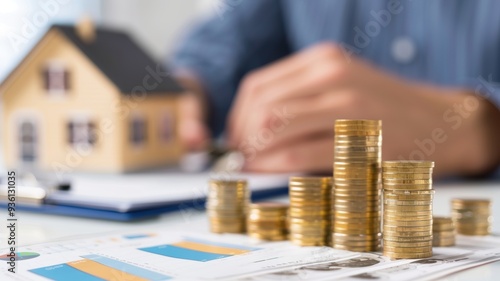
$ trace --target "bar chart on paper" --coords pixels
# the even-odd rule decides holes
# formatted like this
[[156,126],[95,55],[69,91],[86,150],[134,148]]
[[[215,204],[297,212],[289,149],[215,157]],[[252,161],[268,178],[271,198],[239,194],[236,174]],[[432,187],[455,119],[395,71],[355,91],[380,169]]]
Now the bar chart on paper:
[[260,249],[258,248],[245,247],[243,246],[196,239],[186,239],[176,243],[140,248],[139,250],[167,257],[194,261],[205,262],[209,261],[247,253],[253,251]]
[[131,280],[135,281],[150,280],[166,280],[171,279],[169,276],[120,261],[99,255],[92,254],[82,256],[80,260],[44,267],[28,270],[31,272],[46,278],[57,281],[70,280],[96,281],[109,280]]
[[[63,263],[59,263],[47,266],[30,269],[29,272],[36,274],[42,277],[57,281],[68,280],[100,281],[105,280],[165,280],[172,279],[171,276],[140,266],[135,265],[128,261],[126,262],[122,261],[117,258],[100,254],[87,254],[85,255],[79,255],[80,259],[76,259]],[[141,247],[134,249],[144,253],[164,259],[171,258],[178,260],[201,262],[206,262],[251,252],[260,249],[239,245],[205,240],[194,238],[182,238],[173,243],[145,247]],[[134,234],[123,237],[128,240],[145,239],[155,236],[153,235]]]
[[[52,280],[56,281],[77,280],[89,281],[116,280],[151,280],[155,281],[176,279],[189,280],[209,279],[213,280],[228,279],[254,274],[290,263],[294,265],[320,261],[325,258],[332,259],[332,255],[341,258],[353,255],[346,252],[325,253],[316,249],[302,249],[285,242],[271,245],[253,240],[245,236],[183,233],[164,231],[152,233],[120,233],[57,241],[20,248],[19,255],[26,256],[25,260],[18,260],[19,280]],[[0,255],[7,257],[8,251],[0,248]],[[0,266],[5,273],[8,266],[4,261]],[[11,280],[3,278],[1,271],[0,280]]]

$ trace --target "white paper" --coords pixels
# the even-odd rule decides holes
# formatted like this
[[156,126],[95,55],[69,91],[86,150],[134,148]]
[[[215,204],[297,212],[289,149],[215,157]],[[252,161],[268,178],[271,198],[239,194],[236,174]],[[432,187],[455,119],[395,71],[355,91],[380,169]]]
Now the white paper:
[[[145,174],[75,176],[72,181],[71,191],[60,191],[49,195],[48,200],[53,203],[104,209],[123,212],[166,205],[166,204],[198,199],[206,197],[209,179],[214,176],[208,173],[198,174],[147,173]],[[247,179],[251,190],[258,191],[287,187],[290,174],[230,174],[230,178]],[[215,175],[225,177],[227,175]]]
[[425,280],[431,280],[448,275],[452,273],[498,260],[500,260],[500,238],[491,236],[485,237],[478,237],[458,236],[456,246],[450,247],[433,247],[433,257],[424,259],[412,260],[407,259],[393,260],[383,257],[381,253],[362,253],[357,257],[339,262],[320,263],[313,266],[297,267],[293,269],[274,273],[256,276],[245,280],[299,280],[303,281],[314,280],[326,280],[361,281],[371,280],[386,281]]
[[[171,279],[190,280],[209,280],[234,279],[313,263],[352,258],[360,254],[338,250],[327,247],[297,247],[288,242],[267,243],[255,241],[244,235],[227,235],[180,233],[164,231],[153,233],[135,233],[98,236],[90,238],[70,240],[29,246],[18,249],[21,256],[31,255],[35,257],[17,261],[15,274],[7,272],[9,265],[4,262],[0,263],[0,270],[4,277],[15,277],[21,280],[70,280],[78,280],[79,271],[92,275],[92,269],[77,269],[78,264],[92,268],[96,267],[93,259],[110,261],[120,265],[106,266],[107,273],[112,275],[108,280],[127,280],[128,276],[122,272],[138,271],[131,275],[140,277],[149,276],[151,280],[167,280]],[[196,254],[180,257],[175,255],[183,252],[186,248],[175,246],[187,242],[205,245],[224,244],[223,248],[238,249],[243,249],[248,252],[221,257],[217,254],[208,253],[211,257],[206,261],[200,260]],[[8,249],[2,249],[0,253],[0,259],[8,253]],[[165,252],[165,255],[151,252],[150,249]],[[205,258],[206,252],[195,251]],[[130,238],[137,234],[139,238]]]
[[[360,281],[370,279],[383,280],[429,280],[439,278],[452,273],[493,261],[500,260],[500,237],[472,237],[458,236],[457,246],[433,248],[434,254],[432,258],[413,260],[391,260],[378,253],[360,253],[337,250],[327,247],[297,247],[287,241],[277,242],[264,242],[255,240],[243,235],[230,234],[220,235],[206,233],[188,233],[164,231],[153,232],[119,233],[28,246],[17,249],[20,255],[28,258],[16,261],[16,275],[8,272],[9,264],[5,262],[0,263],[1,280],[38,280],[79,280],[73,274],[79,271],[92,275],[92,269],[98,264],[106,268],[107,280],[127,280],[130,276],[142,277],[148,280],[297,280],[331,280]],[[5,260],[8,249],[0,249],[0,259]],[[199,245],[217,248],[201,249]],[[193,242],[196,246],[191,253]],[[184,256],[186,250],[190,253]]]

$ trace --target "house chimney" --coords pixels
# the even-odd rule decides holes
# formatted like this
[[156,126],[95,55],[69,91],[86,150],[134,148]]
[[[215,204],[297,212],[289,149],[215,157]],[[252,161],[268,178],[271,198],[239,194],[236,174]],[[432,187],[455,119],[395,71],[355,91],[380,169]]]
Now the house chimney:
[[75,28],[76,28],[76,32],[77,34],[84,43],[90,44],[95,40],[96,34],[95,30],[95,26],[92,20],[89,16],[85,16],[80,19]]

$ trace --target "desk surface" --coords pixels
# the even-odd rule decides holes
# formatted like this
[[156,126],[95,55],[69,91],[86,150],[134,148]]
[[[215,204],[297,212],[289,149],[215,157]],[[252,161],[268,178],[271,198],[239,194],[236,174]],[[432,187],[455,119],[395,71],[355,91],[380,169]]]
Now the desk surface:
[[[17,213],[19,219],[18,244],[24,245],[56,240],[64,237],[118,231],[136,230],[139,228],[143,230],[165,228],[187,231],[208,231],[208,224],[204,211],[194,210],[166,214],[155,219],[133,222],[118,222],[48,215],[24,212]],[[434,203],[434,215],[450,216],[450,198],[490,198],[493,202],[493,216],[497,219],[493,223],[493,232],[500,233],[500,182],[490,183],[455,183],[439,184],[435,185],[436,192]],[[477,280],[477,276],[481,276],[481,280],[499,280],[493,276],[495,272],[500,272],[500,261],[470,270],[458,273],[443,280]],[[6,247],[6,235],[3,231],[1,235],[2,247]],[[275,201],[284,201],[288,199],[284,196],[273,199]]]

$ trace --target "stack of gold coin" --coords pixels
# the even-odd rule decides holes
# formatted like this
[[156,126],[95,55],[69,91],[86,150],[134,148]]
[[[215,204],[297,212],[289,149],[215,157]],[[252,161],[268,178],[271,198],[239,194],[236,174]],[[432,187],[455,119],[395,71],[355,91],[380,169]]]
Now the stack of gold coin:
[[250,204],[247,219],[247,232],[249,236],[257,239],[274,241],[287,240],[288,238],[288,227],[287,223],[288,205],[286,204],[270,202],[266,202],[264,203],[258,203]]
[[332,207],[332,244],[333,248],[355,251],[375,251],[380,248],[381,193],[380,176],[382,136],[382,122],[378,120],[335,120],[335,138],[333,171],[334,179],[334,193]]
[[432,188],[432,171],[434,166],[434,162],[422,161],[384,161],[382,165],[383,167],[384,209],[383,230],[383,254],[389,258],[404,259],[424,258],[432,256],[433,233],[432,206],[434,191]]
[[290,201],[289,216],[289,220],[290,240],[295,244],[301,246],[322,246],[329,245],[330,239],[331,202],[332,182],[332,177],[291,177],[289,184],[289,197]]
[[241,233],[245,232],[247,211],[250,198],[250,193],[245,180],[211,180],[209,183],[209,187],[206,206],[210,224],[210,231],[217,233]]
[[455,227],[452,218],[444,217],[433,217],[433,246],[438,247],[444,247],[451,246],[455,245]]
[[491,231],[491,223],[492,219],[491,212],[491,202],[487,199],[452,199],[452,217],[455,223],[457,233],[465,235],[489,235]]

